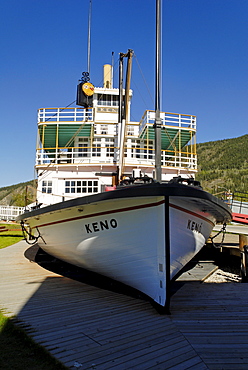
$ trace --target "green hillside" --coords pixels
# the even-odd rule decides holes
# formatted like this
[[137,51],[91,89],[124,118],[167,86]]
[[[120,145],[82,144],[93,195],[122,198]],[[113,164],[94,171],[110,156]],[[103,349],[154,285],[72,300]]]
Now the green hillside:
[[17,184],[10,186],[0,188],[0,205],[7,205],[23,207],[27,204],[29,204],[35,201],[36,195],[36,180],[26,182]]
[[217,193],[225,190],[245,192],[248,192],[248,134],[237,138],[228,139],[197,144],[198,166],[198,173],[196,177],[201,183],[204,189],[212,193]]

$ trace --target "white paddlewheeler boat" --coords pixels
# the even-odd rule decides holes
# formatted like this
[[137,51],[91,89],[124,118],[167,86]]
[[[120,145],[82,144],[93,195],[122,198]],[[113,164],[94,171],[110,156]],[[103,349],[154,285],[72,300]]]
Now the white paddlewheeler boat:
[[78,86],[77,104],[82,107],[72,108],[40,109],[38,113],[38,143],[36,153],[36,169],[38,177],[37,204],[18,217],[31,239],[28,243],[35,242],[47,253],[59,259],[119,281],[144,293],[157,303],[160,307],[167,309],[169,304],[169,283],[179,272],[204,246],[213,228],[217,223],[224,224],[231,220],[231,211],[223,201],[202,190],[199,183],[193,179],[197,171],[195,138],[196,128],[196,116],[160,112],[160,91],[160,15],[161,7],[160,0],[157,0],[156,99],[155,111],[146,111],[140,122],[130,122],[130,103],[132,95],[130,88],[130,74],[133,51],[129,49],[126,54],[120,54],[120,71],[123,70],[123,59],[128,57],[125,95],[122,85],[122,71],[118,89],[112,87],[112,67],[107,64],[104,68],[104,86],[100,88],[94,87],[88,80],[88,73],[85,74]]

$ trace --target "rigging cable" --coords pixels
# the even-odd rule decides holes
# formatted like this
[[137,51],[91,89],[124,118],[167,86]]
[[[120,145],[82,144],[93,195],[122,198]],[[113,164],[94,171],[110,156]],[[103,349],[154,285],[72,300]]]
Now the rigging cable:
[[152,95],[146,80],[143,73],[137,58],[136,54],[134,54],[135,59],[140,72],[143,80],[146,86],[148,92],[150,96],[152,102],[154,105],[154,99]]
[[[134,52],[134,57],[139,70],[140,74],[145,85],[147,91],[150,97],[151,103],[152,105],[156,104],[154,102],[154,99],[150,90],[147,82],[144,76],[144,74],[138,61],[137,55]],[[144,98],[144,96],[140,90],[138,85],[137,85],[133,79],[133,75],[132,78],[132,84],[134,84],[135,88],[139,94],[140,97],[143,102],[145,107],[149,106],[148,105]],[[131,117],[133,121],[137,121],[136,118],[137,117],[134,117],[132,113],[130,113],[130,117]]]

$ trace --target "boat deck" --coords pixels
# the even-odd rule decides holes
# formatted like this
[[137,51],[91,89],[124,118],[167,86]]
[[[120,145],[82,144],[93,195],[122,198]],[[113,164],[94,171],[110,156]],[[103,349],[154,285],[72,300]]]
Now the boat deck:
[[13,246],[0,250],[0,306],[9,316],[16,315],[19,323],[36,341],[46,347],[52,354],[69,368],[96,369],[196,369],[248,369],[248,304],[246,284],[230,283],[215,284],[199,282],[216,268],[212,262],[195,264],[192,270],[186,271],[175,284],[175,289],[171,298],[171,315],[159,315],[148,301],[132,292],[118,293],[115,286],[110,290],[76,281],[47,270],[32,261],[37,252],[35,247],[28,248],[25,242],[21,241]]

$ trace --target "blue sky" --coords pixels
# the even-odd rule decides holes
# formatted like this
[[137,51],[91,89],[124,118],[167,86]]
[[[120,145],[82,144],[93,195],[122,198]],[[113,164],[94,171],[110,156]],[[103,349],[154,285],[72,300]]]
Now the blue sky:
[[[77,82],[83,71],[87,70],[87,37],[89,0],[0,0],[0,48],[1,94],[0,105],[1,117],[0,152],[1,164],[0,187],[6,186],[30,180],[35,177],[34,169],[37,122],[37,109],[43,107],[64,107],[75,100]],[[197,142],[205,142],[237,137],[248,133],[247,119],[248,115],[248,29],[247,21],[248,8],[248,0],[163,0],[163,34],[162,111],[197,115]],[[117,87],[117,75],[118,53],[133,49],[135,54],[131,86],[134,91],[132,110],[132,120],[139,120],[145,109],[154,109],[154,103],[149,95],[154,94],[155,0],[92,0],[91,82],[96,86],[102,86],[102,64],[111,63],[111,53],[114,52],[115,68],[115,87]],[[143,80],[138,64],[142,70]]]

